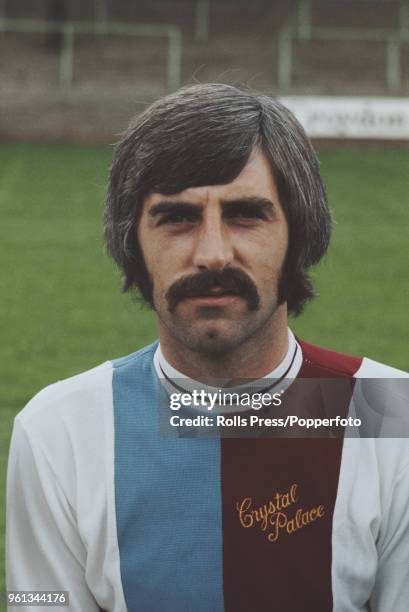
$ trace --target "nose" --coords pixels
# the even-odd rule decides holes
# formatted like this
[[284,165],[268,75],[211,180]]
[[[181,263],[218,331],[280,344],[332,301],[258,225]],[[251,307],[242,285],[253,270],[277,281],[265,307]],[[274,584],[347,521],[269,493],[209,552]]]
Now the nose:
[[198,233],[193,260],[194,266],[200,269],[207,269],[209,270],[222,269],[233,262],[233,249],[230,236],[227,228],[223,226],[222,219],[216,215],[210,215],[204,218]]

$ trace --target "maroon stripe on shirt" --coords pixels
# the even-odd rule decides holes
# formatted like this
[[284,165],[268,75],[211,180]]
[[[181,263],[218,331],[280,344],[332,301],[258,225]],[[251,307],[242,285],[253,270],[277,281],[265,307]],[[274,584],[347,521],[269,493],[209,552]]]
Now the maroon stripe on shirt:
[[[221,475],[222,490],[224,595],[226,612],[262,612],[267,611],[290,612],[330,612],[333,606],[331,576],[333,515],[337,492],[343,442],[342,438],[272,438],[262,437],[247,439],[221,439]],[[359,368],[360,360],[331,353],[303,344],[303,365],[299,374],[299,378],[349,378],[348,384],[343,387],[342,400],[337,409],[347,410],[353,386],[350,376]],[[327,409],[318,406],[317,414]]]
[[[329,612],[332,608],[331,571],[331,548],[332,518],[337,489],[342,440],[326,439],[226,439],[222,440],[222,477],[224,592],[226,612],[259,612],[267,610],[283,612]],[[274,509],[269,502],[276,506],[275,519],[271,513]]]

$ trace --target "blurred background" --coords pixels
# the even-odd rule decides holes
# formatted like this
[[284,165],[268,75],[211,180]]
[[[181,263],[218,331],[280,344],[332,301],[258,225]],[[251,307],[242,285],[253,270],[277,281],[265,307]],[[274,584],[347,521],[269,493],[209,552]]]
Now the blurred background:
[[[121,0],[0,0],[0,323],[2,335],[0,346],[0,534],[4,526],[4,485],[8,445],[13,417],[41,387],[107,360],[129,353],[154,340],[156,333],[151,313],[120,293],[120,277],[103,251],[102,214],[106,182],[113,144],[132,116],[154,99],[187,83],[214,81],[243,84],[279,96],[296,113],[315,142],[335,219],[333,243],[326,260],[313,272],[319,296],[291,326],[308,341],[351,354],[365,355],[409,371],[408,280],[409,180],[409,0]],[[0,536],[0,591],[4,590],[3,540]]]
[[131,114],[148,101],[191,81],[240,81],[253,87],[279,94],[401,96],[409,94],[409,1],[403,0],[121,0],[0,0],[1,138],[10,138],[106,142],[125,125]]

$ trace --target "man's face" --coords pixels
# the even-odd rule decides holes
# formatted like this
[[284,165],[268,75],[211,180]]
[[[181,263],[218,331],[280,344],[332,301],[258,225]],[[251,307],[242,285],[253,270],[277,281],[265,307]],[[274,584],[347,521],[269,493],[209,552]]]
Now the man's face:
[[279,198],[269,161],[262,152],[256,149],[239,176],[229,184],[189,188],[172,196],[152,192],[145,200],[137,234],[147,269],[153,282],[153,304],[158,317],[160,330],[192,350],[210,354],[220,354],[233,349],[258,333],[262,338],[265,326],[272,322],[277,312],[278,284],[288,245],[288,226]]

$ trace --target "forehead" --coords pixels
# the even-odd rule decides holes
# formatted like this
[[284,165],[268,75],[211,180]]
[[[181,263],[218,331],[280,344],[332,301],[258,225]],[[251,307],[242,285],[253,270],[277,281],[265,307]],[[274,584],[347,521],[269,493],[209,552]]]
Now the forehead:
[[270,199],[275,203],[279,203],[279,194],[271,165],[265,154],[260,149],[255,149],[241,172],[234,180],[229,183],[221,185],[208,185],[188,188],[178,193],[170,195],[165,195],[155,192],[147,196],[145,200],[145,208],[148,208],[164,198],[169,201],[175,200],[202,203],[212,200],[226,200],[247,197],[256,197]]

